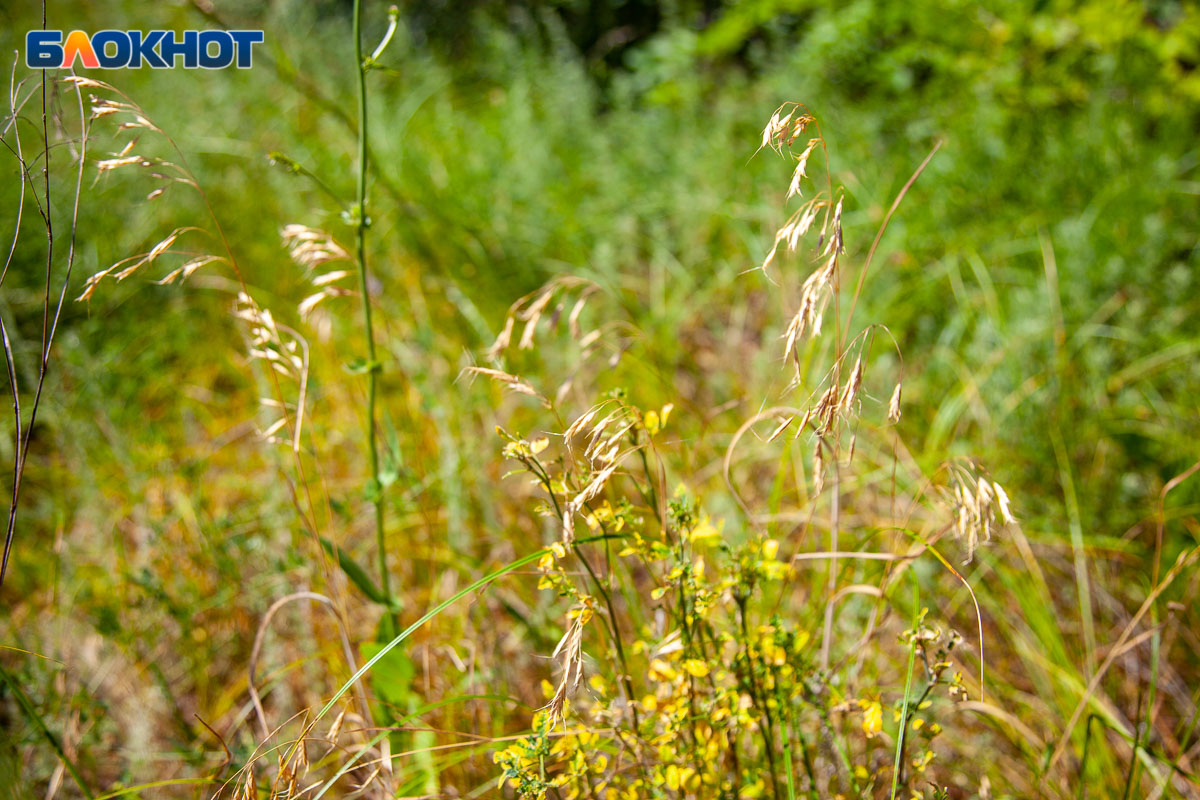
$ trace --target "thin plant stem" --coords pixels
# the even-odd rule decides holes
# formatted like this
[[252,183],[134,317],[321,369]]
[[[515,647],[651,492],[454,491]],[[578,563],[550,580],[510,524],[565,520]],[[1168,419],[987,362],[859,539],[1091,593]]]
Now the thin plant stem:
[[786,774],[786,782],[787,796],[788,800],[796,800],[794,771],[791,742],[791,728],[790,723],[785,723],[784,727],[783,748],[783,752],[784,766]]
[[748,667],[748,681],[752,698],[760,707],[765,723],[758,726],[764,743],[764,748],[772,783],[773,797],[777,800],[781,798],[778,773],[775,763],[774,752],[775,740],[773,719],[765,696],[754,673],[755,661],[750,648],[750,638],[747,620],[746,599],[736,599],[743,641]]
[[[366,80],[367,66],[362,53],[361,29],[362,15],[361,0],[355,0],[353,11],[354,52],[357,76],[358,132],[357,140],[358,158],[356,181],[356,250],[367,352],[367,407],[365,423],[371,475],[370,491],[374,512],[381,590],[390,608],[395,604],[390,587],[384,519],[384,500],[381,487],[377,438],[376,402],[379,368],[377,361],[365,250],[366,230],[369,224],[366,201],[366,180],[368,167],[367,134],[368,125]],[[389,611],[391,622],[389,634],[393,636],[399,628],[397,612]]]
[[[837,587],[839,538],[840,518],[840,469],[836,447],[833,451],[832,466],[831,522],[830,531],[830,550],[834,554],[830,561],[827,590],[831,598],[836,593]],[[829,670],[832,633],[832,617],[827,617],[824,625],[820,655],[821,670]],[[817,446],[821,448],[822,444],[819,439]]]
[[[79,112],[81,132],[75,192],[72,209],[69,244],[62,286],[53,315],[50,315],[54,242],[50,196],[50,145],[48,139],[47,100],[47,71],[43,68],[40,87],[43,152],[44,206],[42,213],[48,240],[47,246],[41,356],[37,381],[24,440],[21,436],[19,391],[16,383],[14,360],[7,330],[2,331],[16,421],[13,486],[2,557],[0,557],[0,587],[6,575],[14,537],[21,483],[49,367],[50,354],[69,286],[74,261],[82,183],[88,139],[88,125],[84,115],[82,96],[77,84],[75,89]],[[27,177],[32,186],[33,178],[17,150],[22,173],[21,205],[24,199],[24,182]],[[4,267],[5,274],[19,235],[20,215],[14,235],[13,246]],[[47,28],[46,2],[42,2],[42,30]],[[18,106],[13,104],[14,132],[19,127],[16,122]]]
[[890,796],[891,800],[895,800],[899,786],[902,761],[904,757],[905,740],[908,723],[908,713],[915,662],[917,643],[915,636],[920,619],[919,596],[919,586],[915,574],[910,572],[913,583],[913,595],[912,628],[914,639],[911,645],[907,666],[906,678],[896,752]]
[[1137,708],[1134,717],[1134,733],[1131,757],[1122,795],[1122,800],[1129,800],[1132,788],[1137,775],[1138,760],[1138,751],[1140,746],[1141,732],[1141,716],[1145,698],[1145,688],[1143,685],[1138,692]]

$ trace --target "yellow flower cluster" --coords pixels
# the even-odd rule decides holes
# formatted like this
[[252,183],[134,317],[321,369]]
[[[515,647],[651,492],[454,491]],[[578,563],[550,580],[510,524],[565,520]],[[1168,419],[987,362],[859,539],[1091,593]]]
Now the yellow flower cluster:
[[[796,619],[785,600],[797,589],[797,575],[777,539],[744,530],[728,532],[724,520],[709,517],[684,487],[663,498],[660,477],[649,468],[635,478],[618,459],[585,454],[588,463],[572,466],[571,443],[592,439],[594,453],[611,453],[616,446],[647,447],[665,424],[672,408],[644,412],[627,405],[622,395],[599,404],[564,433],[565,450],[554,462],[545,462],[546,440],[509,437],[504,453],[519,462],[549,497],[542,513],[563,517],[566,534],[539,560],[539,585],[569,603],[565,633],[554,653],[558,680],[544,683],[548,705],[533,718],[531,732],[494,754],[506,792],[528,800],[724,800],[811,794],[819,782],[813,760],[832,758],[840,788],[829,797],[873,797],[888,781],[898,732],[906,731],[908,775],[923,775],[935,758],[931,742],[941,729],[929,719],[935,685],[961,692],[962,682],[946,655],[958,640],[922,624],[900,636],[901,647],[919,649],[929,684],[913,704],[893,695],[886,703],[870,678],[851,683],[822,664],[821,649],[804,625],[815,618]],[[633,492],[622,493],[613,485],[631,479]],[[574,520],[582,520],[589,533],[576,535]]]

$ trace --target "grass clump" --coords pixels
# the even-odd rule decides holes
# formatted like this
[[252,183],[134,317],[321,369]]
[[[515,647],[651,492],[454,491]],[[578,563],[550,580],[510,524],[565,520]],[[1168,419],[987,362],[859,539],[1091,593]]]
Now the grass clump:
[[[688,486],[705,484],[703,471],[716,434],[673,436],[676,407],[638,408],[627,389],[615,388],[572,420],[560,405],[582,395],[596,378],[599,351],[629,359],[617,325],[600,323],[587,333],[580,321],[595,287],[587,283],[575,300],[561,281],[515,303],[489,356],[503,364],[518,319],[525,323],[517,349],[534,349],[541,318],[556,303],[553,319],[566,311],[577,370],[551,391],[499,369],[471,369],[539,402],[564,426],[528,440],[505,432],[504,454],[540,489],[535,511],[562,531],[540,563],[540,589],[552,590],[567,608],[564,634],[554,651],[558,685],[545,684],[549,704],[533,718],[533,732],[494,755],[505,779],[521,797],[768,797],[873,797],[885,789],[921,796],[925,782],[937,787],[934,742],[941,732],[942,702],[984,693],[982,652],[964,656],[961,635],[933,621],[919,602],[918,559],[933,555],[960,581],[963,577],[934,546],[946,533],[959,533],[968,559],[996,525],[1015,525],[1006,491],[968,463],[947,464],[944,485],[928,485],[912,496],[896,484],[897,459],[886,427],[901,419],[900,383],[875,405],[881,419],[864,424],[859,415],[872,387],[870,345],[887,327],[868,326],[849,338],[851,312],[841,313],[843,272],[842,195],[834,191],[827,160],[823,185],[781,227],[761,272],[810,235],[817,240],[815,269],[799,280],[798,308],[782,338],[789,380],[777,402],[799,394],[798,408],[777,405],[752,416],[725,445],[723,494],[739,509],[729,524],[706,513]],[[801,138],[816,121],[802,105],[786,104],[764,130],[762,145],[789,155],[795,173],[786,197],[812,193],[805,170],[824,137]],[[730,473],[742,435],[757,429],[779,463],[764,509]],[[838,606],[857,594],[870,599],[865,628],[850,636]],[[903,688],[881,680],[900,649],[908,651],[909,668]],[[800,513],[789,521],[778,506],[798,500]],[[913,684],[913,662],[920,655],[924,685]],[[795,448],[812,454],[807,476]],[[833,332],[821,323],[832,300]],[[599,650],[585,660],[588,638]],[[978,664],[979,681],[963,677]],[[905,574],[914,574],[910,601]]]

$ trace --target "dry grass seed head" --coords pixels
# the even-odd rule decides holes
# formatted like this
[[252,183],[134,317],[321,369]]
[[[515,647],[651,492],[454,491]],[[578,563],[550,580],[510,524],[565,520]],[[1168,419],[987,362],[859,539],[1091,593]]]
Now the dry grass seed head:
[[157,282],[160,285],[167,285],[171,284],[178,279],[185,280],[190,277],[193,273],[202,267],[215,262],[229,263],[222,257],[214,255],[202,255],[191,259],[178,268],[169,273]]
[[553,287],[544,292],[526,309],[515,316],[526,322],[517,349],[531,349],[538,324],[547,306],[555,294]]
[[258,796],[257,785],[254,775],[252,765],[247,765],[245,769],[245,779],[239,782],[234,795],[234,800],[257,800]]
[[801,194],[801,186],[802,182],[807,176],[806,169],[808,161],[817,144],[820,142],[820,138],[812,138],[804,150],[797,158],[797,163],[787,195],[785,199],[790,199]]
[[1009,498],[1003,487],[980,474],[973,464],[959,462],[950,465],[951,487],[944,490],[952,510],[955,534],[966,542],[967,554],[964,563],[970,563],[980,542],[990,541],[992,530],[998,520],[1000,525],[1017,525],[1011,510]]
[[775,441],[792,423],[797,418],[793,415],[785,416],[768,437],[766,441],[768,443]]
[[348,251],[326,232],[300,224],[288,224],[281,231],[281,237],[291,257],[298,265],[310,270],[332,261],[351,261]]
[[590,598],[585,598],[585,602],[570,611],[568,627],[553,653],[552,658],[559,659],[562,672],[558,686],[546,709],[553,724],[564,723],[570,697],[578,687],[582,674],[582,646],[583,630],[593,613],[590,603]]
[[570,501],[569,505],[577,511],[596,498],[615,472],[619,464],[615,460],[595,474],[584,489]]
[[832,383],[822,395],[815,406],[813,415],[816,420],[818,435],[825,436],[832,432],[835,428],[839,418],[840,405],[839,400],[840,388],[836,383]]
[[815,440],[813,455],[814,493],[820,494],[824,485],[824,472],[823,441],[819,435]]
[[[114,278],[120,283],[171,250],[178,238],[184,233],[203,229],[190,226],[177,228],[153,246],[149,252],[122,260],[89,276],[85,283],[84,291],[76,300],[81,301],[90,300],[100,283],[115,272]],[[181,276],[186,277],[203,265],[219,260],[225,260],[214,256],[205,255],[194,258],[161,280],[160,283],[169,283]]]
[[495,360],[500,357],[510,344],[515,322],[513,317],[510,315],[506,317],[504,326],[501,332],[486,353],[489,360]]
[[545,407],[550,407],[549,401],[534,389],[530,384],[519,377],[500,370],[474,366],[464,368],[463,373],[481,375],[490,378],[511,391],[538,399]]
[[[293,261],[310,273],[326,264],[333,262],[349,262],[351,258],[348,251],[328,233],[300,224],[290,224],[281,229],[281,237]],[[354,275],[349,269],[336,269],[311,276],[311,283],[318,291],[304,298],[297,306],[301,317],[308,318],[321,302],[329,298],[352,295],[353,291],[333,284]]]
[[[531,349],[539,324],[545,316],[546,309],[557,294],[580,286],[586,287],[577,299],[568,316],[568,323],[572,338],[580,340],[583,347],[587,346],[582,340],[585,336],[578,322],[588,297],[600,289],[595,283],[578,277],[568,276],[554,279],[539,289],[521,298],[511,305],[507,313],[503,329],[487,352],[487,358],[497,360],[510,345],[516,321],[525,322],[518,345],[518,349]],[[561,303],[551,316],[552,325],[557,322],[563,309]]]
[[888,419],[894,423],[899,422],[901,415],[901,404],[902,382],[897,382],[889,402],[888,411]]
[[861,353],[856,359],[840,401],[838,411],[843,415],[848,416],[854,411],[856,402],[863,382],[863,370]]
[[798,103],[788,102],[780,106],[774,113],[763,131],[762,142],[759,149],[770,148],[782,155],[783,149],[790,146],[807,128],[810,123],[814,122],[814,118]]
[[[294,329],[278,324],[269,309],[262,308],[247,294],[239,291],[234,308],[234,316],[247,324],[250,341],[247,353],[251,359],[264,361],[275,373],[286,378],[297,387],[298,397],[293,406],[277,401],[263,402],[263,407],[284,413],[258,434],[263,440],[277,444],[287,444],[297,450],[302,427],[308,371],[308,344]],[[288,408],[296,409],[295,424],[290,442],[275,436],[289,423]]]
[[588,426],[591,422],[605,406],[608,401],[594,406],[578,418],[564,431],[563,437],[569,449],[572,440],[580,434],[584,428]]

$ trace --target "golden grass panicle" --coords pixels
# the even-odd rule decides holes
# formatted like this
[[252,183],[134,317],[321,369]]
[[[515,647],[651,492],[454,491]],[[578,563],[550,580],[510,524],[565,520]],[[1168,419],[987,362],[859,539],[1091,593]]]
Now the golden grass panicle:
[[514,393],[536,398],[548,409],[551,405],[549,400],[537,391],[531,384],[519,377],[501,370],[474,366],[464,368],[463,373],[488,377]]
[[310,282],[317,291],[303,298],[298,305],[298,310],[302,318],[309,319],[320,303],[329,298],[355,295],[353,290],[337,285],[342,281],[355,275],[352,269],[333,269],[323,272],[316,271],[327,264],[334,262],[352,263],[352,259],[347,249],[326,232],[300,224],[288,224],[281,231],[281,237],[293,261],[308,273]]
[[789,188],[785,199],[791,199],[792,197],[801,195],[801,185],[803,181],[807,176],[806,170],[808,161],[812,153],[821,141],[819,138],[812,138],[806,147],[797,158],[797,162]]
[[570,698],[578,687],[582,674],[582,645],[584,628],[593,615],[592,598],[584,595],[583,601],[568,613],[568,627],[552,654],[552,658],[558,659],[561,670],[559,683],[553,696],[546,707],[552,725],[565,724],[565,718],[568,712]]
[[95,273],[87,278],[83,292],[77,297],[78,302],[90,300],[100,283],[111,275],[119,282],[133,275],[144,267],[153,263],[165,254],[179,252],[193,257],[183,265],[157,282],[170,283],[180,277],[186,278],[203,265],[214,262],[226,260],[212,255],[178,251],[172,249],[179,238],[184,233],[203,230],[192,226],[187,226],[175,229],[151,248],[148,252],[121,260],[110,266]]
[[491,360],[498,360],[511,344],[515,326],[518,321],[524,323],[518,343],[518,349],[527,350],[533,348],[536,334],[544,319],[551,319],[552,325],[560,319],[564,306],[560,304],[550,315],[546,314],[551,302],[563,293],[574,289],[583,288],[567,317],[570,335],[585,349],[598,337],[598,331],[582,332],[581,317],[589,297],[599,290],[599,286],[588,280],[572,276],[564,276],[552,280],[539,289],[521,298],[510,306],[501,332],[487,351],[487,357]]
[[785,148],[789,148],[794,142],[815,120],[802,104],[794,102],[788,102],[781,105],[773,114],[763,131],[761,144],[759,149],[770,148],[781,154]]
[[985,477],[980,468],[970,460],[958,460],[945,465],[949,473],[949,485],[941,489],[941,494],[949,505],[953,519],[953,529],[956,535],[966,543],[967,553],[964,563],[970,563],[980,543],[990,541],[993,528],[999,526],[1014,526],[1018,524],[1011,510],[1011,502],[1007,493],[1000,484]]
[[[278,323],[269,309],[261,308],[246,292],[239,292],[234,307],[234,317],[247,324],[249,340],[247,353],[252,360],[261,360],[276,374],[286,379],[296,387],[297,394],[294,404],[268,398],[262,400],[263,407],[280,416],[258,434],[261,438],[271,443],[288,444],[298,453],[305,408],[309,366],[309,349],[307,341],[294,329]],[[291,440],[284,440],[276,435],[293,421],[287,414],[293,410],[295,414]]]
[[300,224],[288,224],[281,230],[280,235],[292,259],[305,269],[312,270],[332,261],[352,262],[351,256],[348,251],[329,234],[323,231]]

